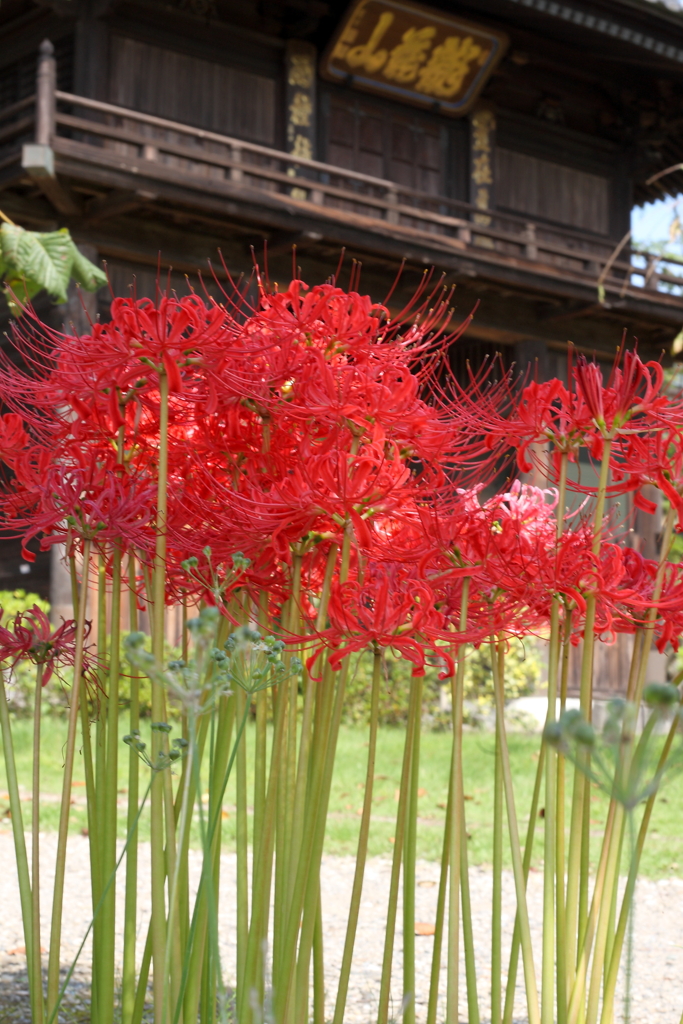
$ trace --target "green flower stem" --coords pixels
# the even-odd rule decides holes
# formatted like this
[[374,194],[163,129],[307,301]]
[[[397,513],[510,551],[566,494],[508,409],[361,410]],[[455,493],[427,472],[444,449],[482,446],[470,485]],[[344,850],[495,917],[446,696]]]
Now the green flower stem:
[[417,711],[414,719],[409,790],[404,848],[403,881],[403,1000],[404,1011],[403,1018],[405,1024],[415,1024],[416,981],[415,976],[415,908],[416,886],[416,858],[421,722],[423,683],[423,677],[416,677],[417,699]]
[[[567,987],[573,986],[577,957],[585,929],[589,879],[589,852],[590,834],[585,821],[586,813],[589,809],[589,783],[586,773],[589,769],[589,757],[582,751],[580,762],[574,776],[567,869],[566,906],[567,964]],[[586,720],[590,722],[592,717],[593,659],[594,652],[596,599],[594,594],[588,594],[586,602],[580,688],[580,706]],[[611,452],[611,440],[607,439],[604,446],[594,509],[592,554],[597,557],[600,552],[607,485]]]
[[265,804],[267,765],[267,691],[263,690],[256,695],[254,753],[253,833],[253,850],[258,849],[262,835]]
[[142,1020],[145,1006],[148,982],[152,956],[152,937],[151,920],[150,922],[139,972],[134,1005],[131,1020],[131,1024],[142,1024]]
[[48,968],[47,1007],[47,1017],[52,1015],[58,999],[62,919],[67,842],[76,736],[76,728],[78,723],[85,628],[86,599],[90,564],[90,541],[85,541],[84,547],[81,589],[79,600],[72,690],[65,749],[55,871]]
[[[587,1024],[596,1024],[601,983],[608,942],[610,917],[618,885],[618,876],[625,823],[624,806],[613,794],[610,804],[601,860],[596,880],[590,918],[591,927],[595,928],[595,918],[600,911],[591,968],[591,979],[586,1017]],[[633,737],[620,748],[614,783],[614,791],[629,791],[639,784],[637,780],[640,759],[644,754],[657,719],[653,714],[645,727],[634,756],[632,750]],[[581,964],[585,974],[586,964],[590,951],[590,945],[587,937]]]
[[[504,804],[501,743],[498,730],[496,730],[495,740],[494,773],[493,841],[492,860],[492,923],[491,956],[491,1024],[501,1024],[502,999],[502,880],[503,858],[503,826]],[[492,644],[491,657],[496,657],[495,650]]]
[[312,805],[313,813],[307,817],[308,834],[304,838],[300,863],[286,931],[284,964],[278,991],[275,992],[275,1012],[277,1021],[285,1021],[293,1008],[294,984],[294,959],[296,955],[296,935],[303,912],[299,949],[300,974],[307,971],[313,940],[317,910],[317,896],[329,801],[339,730],[341,724],[349,663],[346,657],[339,671],[327,741],[320,764],[318,794]]
[[600,911],[611,852],[618,844],[612,842],[618,806],[613,800],[609,807],[601,855],[596,876],[590,912],[587,916],[585,931],[571,991],[568,1012],[568,1024],[577,1024],[582,1011],[588,968],[598,917]]
[[273,978],[279,977],[284,953],[284,932],[286,927],[288,904],[284,894],[285,886],[285,852],[283,848],[286,828],[287,772],[288,733],[291,726],[291,718],[289,714],[289,705],[290,691],[288,683],[278,685],[277,701],[285,721],[281,744],[278,750],[273,749],[272,756],[283,763],[278,778],[278,793],[276,813],[274,884],[273,942],[272,949],[272,968]]
[[40,765],[43,670],[43,663],[37,665],[34,704],[32,780],[32,856],[31,885],[32,907],[32,941],[33,945],[32,960],[33,984],[31,991],[36,997],[33,1009],[33,1024],[43,1024],[44,1009],[42,969],[40,907]]
[[598,1016],[607,944],[609,923],[612,901],[612,894],[618,886],[619,860],[621,849],[620,837],[622,832],[620,819],[625,815],[621,804],[617,809],[612,833],[604,887],[606,897],[601,900],[598,926],[595,941],[595,946],[591,968],[591,980],[586,1015],[586,1024],[596,1024]]
[[[136,987],[135,983],[136,969],[135,954],[137,927],[138,830],[133,833],[126,856],[124,924],[121,1006],[122,1024],[133,1024]],[[132,744],[129,749],[128,782],[127,830],[131,832],[139,796],[139,757]],[[135,555],[129,551],[128,560],[129,621],[131,633],[137,631],[137,601],[135,587]],[[131,734],[139,730],[139,678],[134,672],[130,680],[131,698],[129,716],[129,727]]]
[[325,984],[324,961],[324,935],[321,902],[319,898],[314,936],[313,951],[313,983],[314,990],[313,1013],[313,1024],[325,1024]]
[[[164,966],[164,974],[167,979],[170,975],[173,955],[173,941],[175,921],[178,911],[178,895],[181,860],[177,857],[173,874],[170,878],[167,925],[167,937]],[[193,806],[191,790],[192,771],[184,772],[179,823],[180,836],[184,836],[189,826]],[[180,977],[177,977],[175,986],[167,985],[165,989],[162,1019],[165,1024],[169,1021],[171,1001],[179,1009],[181,1005],[179,997]],[[188,743],[186,759],[191,766],[195,760],[195,749],[197,734],[195,718],[191,713],[188,717]],[[182,1021],[182,1016],[178,1016],[177,1020]]]
[[[560,751],[557,755],[556,843],[555,851],[556,857],[555,879],[556,883],[556,932],[557,954],[557,1024],[566,1024],[567,1006],[567,974],[565,920],[565,801],[566,759]],[[560,714],[566,709],[572,612],[565,608],[565,626],[562,650],[562,667],[560,691]]]
[[[100,903],[102,879],[106,877],[104,862],[106,858],[105,825],[106,821],[106,805],[105,794],[107,782],[106,757],[108,701],[107,644],[107,591],[106,560],[104,554],[100,552],[97,559],[97,635],[98,681],[97,694],[93,703],[95,716],[95,790],[96,798],[93,805],[97,843],[98,868],[91,885],[93,908]],[[95,1024],[105,1024],[99,1020],[101,1005],[100,1000],[101,976],[105,971],[106,959],[102,954],[104,918],[98,914],[93,927],[93,960],[91,994],[91,1009]]]
[[[319,791],[315,789],[314,778],[321,751],[325,747],[332,706],[327,700],[313,699],[322,692],[304,671],[304,701],[293,813],[288,898],[288,904],[291,905],[296,881],[294,866],[300,859],[304,842],[306,817],[315,814],[315,800],[311,796]],[[295,1020],[308,1019],[310,959],[304,953],[297,967],[297,990],[294,1010]],[[338,545],[332,544],[329,549],[318,611],[316,628],[321,631],[326,625],[331,583],[337,559]],[[316,1009],[320,1000],[320,987],[324,982],[324,966],[321,961],[322,937],[318,938],[318,932],[321,925],[321,911],[319,907],[315,921],[313,940],[314,974],[314,1013],[324,1013],[324,1002]],[[293,617],[289,626],[291,633],[299,633],[300,624],[299,604],[291,603]],[[260,990],[263,994],[263,971],[260,976]],[[348,563],[348,541],[343,559]],[[331,697],[331,688],[323,687],[322,693],[329,691]],[[311,721],[315,705],[315,722]],[[311,747],[315,739],[317,746]]]
[[[545,786],[544,831],[543,923],[542,938],[542,985],[541,1008],[542,1024],[554,1024],[555,1014],[556,969],[555,962],[555,904],[556,834],[557,760],[555,750],[551,748],[546,751]],[[551,604],[550,636],[548,660],[548,692],[546,726],[556,720],[557,687],[560,650],[560,636],[559,597],[553,596]]]
[[128,833],[123,849],[114,866],[114,871],[109,877],[104,887],[98,903],[94,910],[92,918],[60,989],[54,1006],[49,1015],[47,1024],[54,1024],[61,1003],[76,966],[89,935],[102,909],[105,900],[114,881],[116,873],[126,854],[129,840],[136,831],[141,816],[151,789],[151,780],[134,821],[132,831]]
[[[185,784],[189,786],[188,804],[191,809],[195,808],[200,785],[198,765],[202,763],[209,726],[210,714],[202,715],[199,726],[196,730],[193,759],[185,757],[180,785],[176,799],[175,811],[180,821]],[[188,919],[184,926],[182,946],[184,957],[179,990],[176,995],[176,1005],[174,1022],[180,1019],[181,1013],[180,1007],[184,1000],[190,956],[194,953],[194,940],[197,933],[197,916],[195,912],[192,927]],[[188,883],[188,856],[192,818],[190,813],[180,834],[180,848],[178,856],[178,880],[179,902],[189,900]],[[181,912],[189,917],[189,907],[183,903],[180,907]],[[202,895],[201,884],[198,898]],[[203,941],[203,931],[199,930]],[[229,745],[230,734],[226,739]],[[189,745],[189,727],[187,739]]]
[[[100,844],[100,836],[97,819],[97,809],[96,790],[91,737],[91,727],[87,688],[83,678],[81,684],[80,709],[82,743],[86,790],[89,856],[91,872],[91,900],[93,911],[99,901],[99,897],[102,890]],[[93,959],[96,952],[95,937],[93,934]]]
[[377,1020],[379,1024],[388,1024],[388,1019],[391,985],[391,977],[395,935],[399,883],[407,808],[414,733],[414,720],[420,713],[421,688],[416,685],[416,680],[412,678],[407,723],[394,841],[394,846],[388,903],[387,918]]
[[[277,752],[281,748],[285,722],[283,704],[278,700],[275,704],[275,713],[268,785],[264,807],[262,832],[259,844],[254,850],[253,863],[252,909],[245,962],[245,979],[242,991],[237,992],[238,1019],[241,1024],[250,1024],[253,1016],[250,998],[251,991],[258,991],[262,983],[263,973],[261,969],[263,954],[263,943],[267,940],[270,902],[276,809],[280,764]],[[195,1019],[186,1014],[187,1021]]]
[[[298,676],[293,674],[288,681],[289,693],[287,744],[287,761],[285,799],[285,827],[283,848],[284,858],[284,877],[286,881],[286,906],[288,911],[291,901],[296,870],[294,852],[294,817],[296,812],[297,734],[298,702]],[[299,632],[300,610],[301,571],[302,559],[300,554],[292,553],[292,573],[291,594],[289,603],[288,628],[291,635]],[[287,651],[284,659],[288,669],[292,654]]]
[[463,840],[460,845],[461,853],[461,893],[464,955],[467,987],[468,1017],[468,1024],[480,1024],[479,1004],[478,1002],[476,966],[474,952],[474,940],[469,879],[468,857],[464,794],[461,798],[462,832]]
[[[126,859],[122,981],[122,1024],[131,1024],[135,1002],[135,952],[137,929],[137,886],[138,864],[138,840],[136,832],[128,850]],[[130,832],[132,819],[137,805],[139,792],[139,758],[136,751],[131,747],[129,753],[127,826]],[[130,728],[131,732],[139,730],[139,677],[133,676],[131,680]]]
[[[178,855],[177,850],[175,806],[172,775],[169,769],[162,772],[164,813],[166,873],[170,887],[171,880],[176,878]],[[173,921],[173,930],[166,926],[167,943],[164,955],[164,964],[166,960],[166,951],[169,947],[172,951],[170,973],[166,974],[171,991],[174,1005],[178,1005],[179,984],[182,973],[182,960],[180,915],[175,915]],[[168,753],[168,734],[162,734],[163,753]],[[164,708],[163,720],[167,720],[166,695],[162,693]]]
[[381,680],[381,651],[376,645],[373,654],[373,670],[370,709],[370,726],[366,780],[355,869],[347,927],[333,1020],[333,1024],[343,1024],[358,920],[360,908],[367,853],[371,815],[379,713],[379,700]]
[[453,773],[452,765],[449,774],[449,785],[445,819],[440,867],[440,875],[435,925],[435,929],[426,1024],[436,1024],[443,938],[448,871],[449,863],[452,803],[452,777]]
[[[531,862],[541,787],[544,776],[546,745],[542,744],[540,749],[527,829],[523,861],[524,882],[527,883]],[[511,1024],[517,976],[521,936],[519,913],[517,912],[513,933],[507,980],[505,1001],[503,1017],[503,1024]]]
[[[278,820],[276,832],[275,913],[273,948],[273,972],[279,974],[284,955],[285,932],[291,909],[298,863],[293,856],[293,841],[294,817],[298,809],[295,807],[298,692],[298,679],[294,676],[280,685],[280,699],[287,701],[287,724],[283,751],[284,768],[280,776],[281,789],[278,801]],[[301,576],[301,555],[293,552],[292,559],[291,593],[287,607],[283,615],[283,627],[291,634],[298,631],[296,627],[299,617],[299,599]],[[284,663],[289,664],[289,654]]]
[[[111,636],[109,664],[105,786],[102,798],[104,813],[104,826],[102,836],[102,875],[107,878],[112,876],[116,862],[118,770],[118,749],[121,597],[122,582],[121,573],[122,553],[118,544],[114,551],[112,562],[111,608]],[[100,1024],[113,1024],[115,982],[116,880],[114,876],[102,906],[101,915],[101,941],[98,953],[100,964],[98,991]]]
[[[546,754],[544,824],[544,877],[543,900],[541,1012],[542,1024],[555,1024],[556,963],[555,957],[556,839],[557,759],[555,749],[549,749]],[[561,641],[560,598],[554,595],[551,604],[548,673],[546,726],[555,722],[558,687],[558,673]],[[556,517],[556,538],[559,543],[563,534],[566,502],[567,456],[563,451],[560,460],[560,473]]]
[[[98,902],[102,884],[100,874],[101,863],[100,856],[99,832],[97,822],[95,778],[94,774],[87,686],[83,677],[81,681],[80,709],[83,759],[86,788],[89,854],[91,873],[91,894],[93,911]],[[71,555],[69,559],[74,617],[78,619],[79,597],[80,590],[77,573],[75,556]]]
[[[601,1024],[611,1024],[614,1010],[614,998],[626,931],[634,894],[641,857],[658,790],[656,788],[647,799],[631,859],[625,892],[623,897],[616,931],[613,939],[611,955],[606,971],[601,1019]],[[674,717],[658,760],[656,775],[661,776],[667,762],[680,725],[679,719]]]
[[500,733],[503,778],[509,828],[511,855],[515,885],[520,929],[520,937],[527,998],[527,1010],[529,1017],[529,1024],[540,1024],[537,988],[527,904],[526,899],[526,879],[524,873],[515,806],[513,784],[508,751],[504,718],[504,697],[503,682],[498,671],[497,660],[492,659],[496,708],[496,726]]
[[[620,820],[617,832],[618,840],[613,842],[614,849],[609,863],[607,889],[609,897],[600,919],[601,927],[594,956],[594,964],[589,994],[588,1019],[593,1024],[597,1021],[600,979],[603,963],[607,962],[608,966],[604,981],[604,993],[607,1000],[609,987],[609,974],[617,946],[618,933],[612,938],[609,922],[618,881],[619,857],[623,842],[624,821]],[[628,689],[628,698],[639,708],[646,677],[648,660],[653,638],[657,610],[654,604],[647,611],[645,625],[636,635],[634,645]],[[665,521],[658,568],[653,589],[653,602],[657,601],[661,593],[668,554],[671,544],[676,513],[670,508]],[[624,748],[619,755],[618,771],[625,774],[629,769],[629,748]],[[606,959],[610,949],[612,954],[611,960]],[[613,797],[610,807],[612,811]]]
[[33,915],[31,885],[16,767],[7,696],[5,686],[4,672],[0,669],[0,726],[4,756],[17,868],[29,983],[31,1008],[33,1019],[38,1020],[43,1003],[42,979],[40,987],[36,992],[36,974],[34,962]]
[[[311,766],[312,777],[311,798],[307,803],[306,827],[284,934],[282,958],[276,974],[275,956],[273,959],[273,980],[275,1016],[279,1024],[289,1024],[289,1015],[295,1011],[296,986],[295,977],[298,971],[300,979],[308,972],[316,918],[320,865],[323,849],[328,806],[339,730],[341,723],[349,662],[347,657],[339,670],[329,725],[321,735],[320,753]],[[343,584],[347,579],[350,560],[351,541],[353,536],[351,522],[346,521],[342,545],[339,580]],[[297,953],[296,939],[300,929],[297,971],[293,970]],[[358,443],[355,439],[352,445],[352,455],[357,451]],[[337,556],[331,550],[328,559]]]
[[[210,756],[209,791],[209,829],[203,837],[203,859],[201,880],[195,903],[191,933],[180,974],[180,982],[177,998],[174,1024],[179,1020],[181,1002],[183,1007],[183,1020],[195,1021],[197,1016],[202,978],[202,965],[205,960],[211,903],[216,899],[216,889],[214,883],[217,859],[220,851],[221,819],[223,794],[236,754],[236,748],[246,721],[246,713],[238,730],[238,735],[231,749],[232,730],[235,722],[235,698],[224,698],[220,700],[213,756]],[[195,747],[194,794],[201,795],[199,769],[201,752]],[[200,798],[200,826],[203,821],[203,806]]]
[[[449,781],[449,788],[443,839],[432,961],[427,1018],[426,1024],[435,1024],[438,1004],[438,996],[443,938],[451,830],[450,817],[452,813],[452,791]],[[479,1024],[480,1018],[477,991],[469,877],[467,844],[465,840],[460,844],[461,854],[461,866],[460,877],[462,901],[463,942],[466,973],[468,1009],[468,1024]],[[463,837],[467,836],[464,808],[464,797],[461,798],[462,830]]]
[[[153,983],[154,997],[154,1024],[162,1024],[162,1018],[166,980],[163,973],[166,945],[166,922],[164,832],[164,786],[163,773],[157,773],[153,779],[150,813],[152,932]],[[167,374],[162,370],[159,374],[159,445],[157,479],[157,501],[155,531],[155,553],[152,583],[152,650],[159,668],[163,666],[164,644],[166,546],[166,527],[168,496],[168,412],[169,386]],[[152,722],[165,721],[165,700],[161,684],[153,678],[151,686]],[[151,757],[153,765],[164,751],[163,733],[155,729],[152,734]]]
[[[202,964],[202,989],[200,1007],[200,1021],[204,1024],[213,1024],[217,1020],[218,1000],[221,1007],[221,1022],[226,1022],[223,1010],[225,1003],[218,937],[218,910],[220,879],[220,859],[222,836],[222,804],[227,781],[234,765],[237,750],[246,721],[246,713],[239,727],[229,758],[222,756],[228,745],[221,744],[212,737],[211,747],[208,818],[205,824],[203,804],[199,804],[200,831],[204,853],[202,878],[203,886],[203,905],[205,910],[204,941]],[[178,1000],[175,1018],[179,1019],[181,1004]],[[228,701],[234,712],[236,701],[232,699]]]
[[[237,748],[236,765],[236,820],[237,892],[237,984],[239,990],[244,983],[245,959],[248,931],[249,912],[248,899],[248,833],[247,810],[247,761],[246,736],[242,735]],[[235,693],[235,712],[237,720],[241,722],[249,710],[246,694],[241,689]]]
[[[330,686],[328,700],[315,702],[314,739],[315,743],[308,765],[308,771],[305,820],[312,821],[317,813],[317,808],[320,798],[320,790],[315,783],[320,771],[320,765],[332,720],[333,705],[332,698],[333,694]],[[296,1024],[308,1022],[308,1015],[310,972],[310,958],[307,950],[301,949],[296,971],[297,984],[295,1016]],[[317,913],[314,931],[314,945],[316,931],[318,927],[318,918]],[[304,912],[310,915],[310,910]]]
[[[252,848],[254,857],[261,844],[264,822],[266,794],[267,760],[267,690],[262,690],[256,696],[254,767],[253,828]],[[264,590],[259,594],[258,615],[259,630],[264,631],[268,629],[268,593]],[[257,897],[255,889],[256,881],[255,871],[252,878],[252,906]],[[261,976],[258,987],[261,1001],[263,997]]]
[[304,669],[303,678],[304,701],[301,719],[299,752],[293,804],[292,828],[291,841],[292,847],[290,869],[291,874],[290,897],[293,890],[294,881],[293,866],[297,862],[300,855],[303,839],[307,790],[310,779],[310,764],[312,733],[312,722],[315,692],[315,684]]
[[[603,1000],[607,981],[607,970],[611,961],[614,945],[616,926],[617,907],[619,895],[618,884],[613,886],[609,912],[608,932],[607,936],[604,961],[606,965],[603,971]],[[617,855],[617,863],[621,868],[625,829],[622,827],[619,838],[619,847]]]
[[629,702],[634,702],[635,693],[642,656],[644,637],[644,628],[641,627],[636,630],[628,680],[626,698]]
[[[463,800],[462,753],[463,707],[465,662],[465,644],[460,644],[457,653],[457,667],[451,685],[453,744],[451,767],[450,789],[453,795],[453,813],[450,820],[449,849],[450,880],[449,891],[447,951],[447,972],[446,1015],[448,1020],[457,1022],[459,1001],[459,916],[462,828],[462,814],[458,805]],[[467,626],[470,579],[465,577],[462,584],[459,629],[462,634]],[[421,703],[417,710],[418,724],[421,717]],[[415,757],[415,747],[413,746],[413,760]]]
[[[304,702],[301,720],[298,759],[296,753],[299,677],[293,673],[290,682],[290,742],[288,746],[288,790],[291,795],[290,831],[286,838],[288,859],[286,904],[288,912],[293,899],[296,881],[296,870],[302,850],[305,826],[306,798],[309,780],[312,717],[314,704],[314,686],[307,673],[304,673],[303,684]],[[301,555],[293,555],[294,576],[288,628],[291,635],[299,635],[301,631],[300,597],[301,583]],[[308,1016],[310,964],[305,973],[302,967],[299,989],[295,999],[294,1015],[298,1015],[300,1008],[306,1010],[306,1023]],[[284,661],[289,669],[295,649],[291,648],[285,655]]]

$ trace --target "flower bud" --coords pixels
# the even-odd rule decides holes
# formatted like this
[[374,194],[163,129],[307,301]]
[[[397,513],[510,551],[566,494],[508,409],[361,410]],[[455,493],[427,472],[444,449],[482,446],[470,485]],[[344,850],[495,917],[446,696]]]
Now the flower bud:
[[563,731],[560,722],[548,722],[543,731],[543,738],[546,743],[553,747],[557,747],[561,745],[563,738]]
[[650,683],[645,688],[643,696],[646,704],[653,708],[667,708],[679,702],[680,698],[678,689],[670,683]]

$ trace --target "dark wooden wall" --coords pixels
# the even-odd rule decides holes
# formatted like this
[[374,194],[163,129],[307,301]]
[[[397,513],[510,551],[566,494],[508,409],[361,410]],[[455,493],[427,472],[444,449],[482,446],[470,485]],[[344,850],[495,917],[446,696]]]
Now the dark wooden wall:
[[499,146],[496,151],[495,172],[497,205],[502,208],[608,236],[610,227],[610,182],[609,178]]
[[449,195],[449,180],[453,155],[452,134],[460,135],[461,148],[466,155],[467,135],[461,131],[452,132],[452,125],[439,118],[430,117],[397,104],[376,102],[350,90],[328,89],[322,92],[320,154],[322,159],[338,166],[394,181],[403,186],[436,195]]
[[110,39],[110,76],[109,99],[112,103],[271,146],[276,144],[276,110],[278,99],[278,84],[274,78],[222,64],[115,34]]

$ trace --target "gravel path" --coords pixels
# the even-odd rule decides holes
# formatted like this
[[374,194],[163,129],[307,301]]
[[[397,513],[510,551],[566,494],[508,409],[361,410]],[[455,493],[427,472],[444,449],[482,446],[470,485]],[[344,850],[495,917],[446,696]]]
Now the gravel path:
[[[637,893],[636,938],[632,1015],[632,1024],[679,1024],[683,1003],[683,879],[642,880]],[[391,862],[384,858],[369,859],[345,1021],[349,1024],[371,1024],[377,1004]],[[26,1006],[25,965],[18,890],[11,833],[0,830],[0,1022],[30,1022]],[[354,865],[352,857],[324,857],[322,869],[322,888],[328,1013],[331,1018],[342,951]],[[86,838],[74,835],[69,839],[66,881],[63,961],[70,964],[90,920],[88,844]],[[491,874],[483,867],[470,871],[480,1004],[485,1009],[491,984],[486,952],[490,942]],[[222,953],[227,982],[232,981],[235,959],[234,903],[235,857],[228,853],[221,858],[223,895],[220,918]],[[432,862],[418,862],[417,922],[434,923],[439,865]],[[419,935],[416,939],[417,1020],[425,1019],[433,938]],[[47,942],[56,835],[41,836],[43,945]],[[148,918],[149,848],[143,845],[140,852],[140,917],[139,952],[141,956]],[[529,881],[529,903],[534,941],[539,952],[542,893],[542,874],[532,872]],[[515,907],[512,878],[507,873],[504,880],[503,921],[506,945],[510,943]],[[399,907],[394,976],[392,988],[394,1014],[401,1010],[401,915]],[[524,993],[518,984],[515,1019],[524,1019]],[[199,852],[192,851],[191,871],[196,885],[199,866]],[[81,1001],[82,988],[75,984],[72,999],[76,1008]],[[460,1008],[461,1020],[467,1020],[464,991]],[[90,951],[89,944],[81,955],[86,968]],[[441,991],[445,991],[445,971],[443,967]],[[122,889],[116,894],[121,907]],[[69,1019],[86,1019],[81,1013]]]

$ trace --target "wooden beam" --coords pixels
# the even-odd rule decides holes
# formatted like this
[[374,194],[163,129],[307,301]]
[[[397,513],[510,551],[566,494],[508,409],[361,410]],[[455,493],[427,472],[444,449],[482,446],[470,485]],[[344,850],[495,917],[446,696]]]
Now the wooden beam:
[[23,170],[36,184],[58,212],[68,216],[79,215],[82,211],[79,203],[69,188],[61,182],[55,174],[54,163],[54,152],[49,145],[31,143],[23,145],[21,165]]
[[113,189],[108,195],[91,200],[85,207],[85,220],[88,224],[97,222],[127,213],[150,201],[154,201],[157,197],[155,193],[139,190]]
[[320,232],[310,231],[300,231],[296,232],[275,232],[267,242],[267,249],[268,257],[276,258],[282,255],[290,253],[295,246],[298,251],[304,251],[322,240],[324,235]]
[[546,306],[538,311],[537,316],[539,321],[547,323],[559,321],[579,318],[595,312],[599,312],[601,308],[600,304],[595,302],[579,302],[566,305],[558,309],[556,304],[550,306]]

